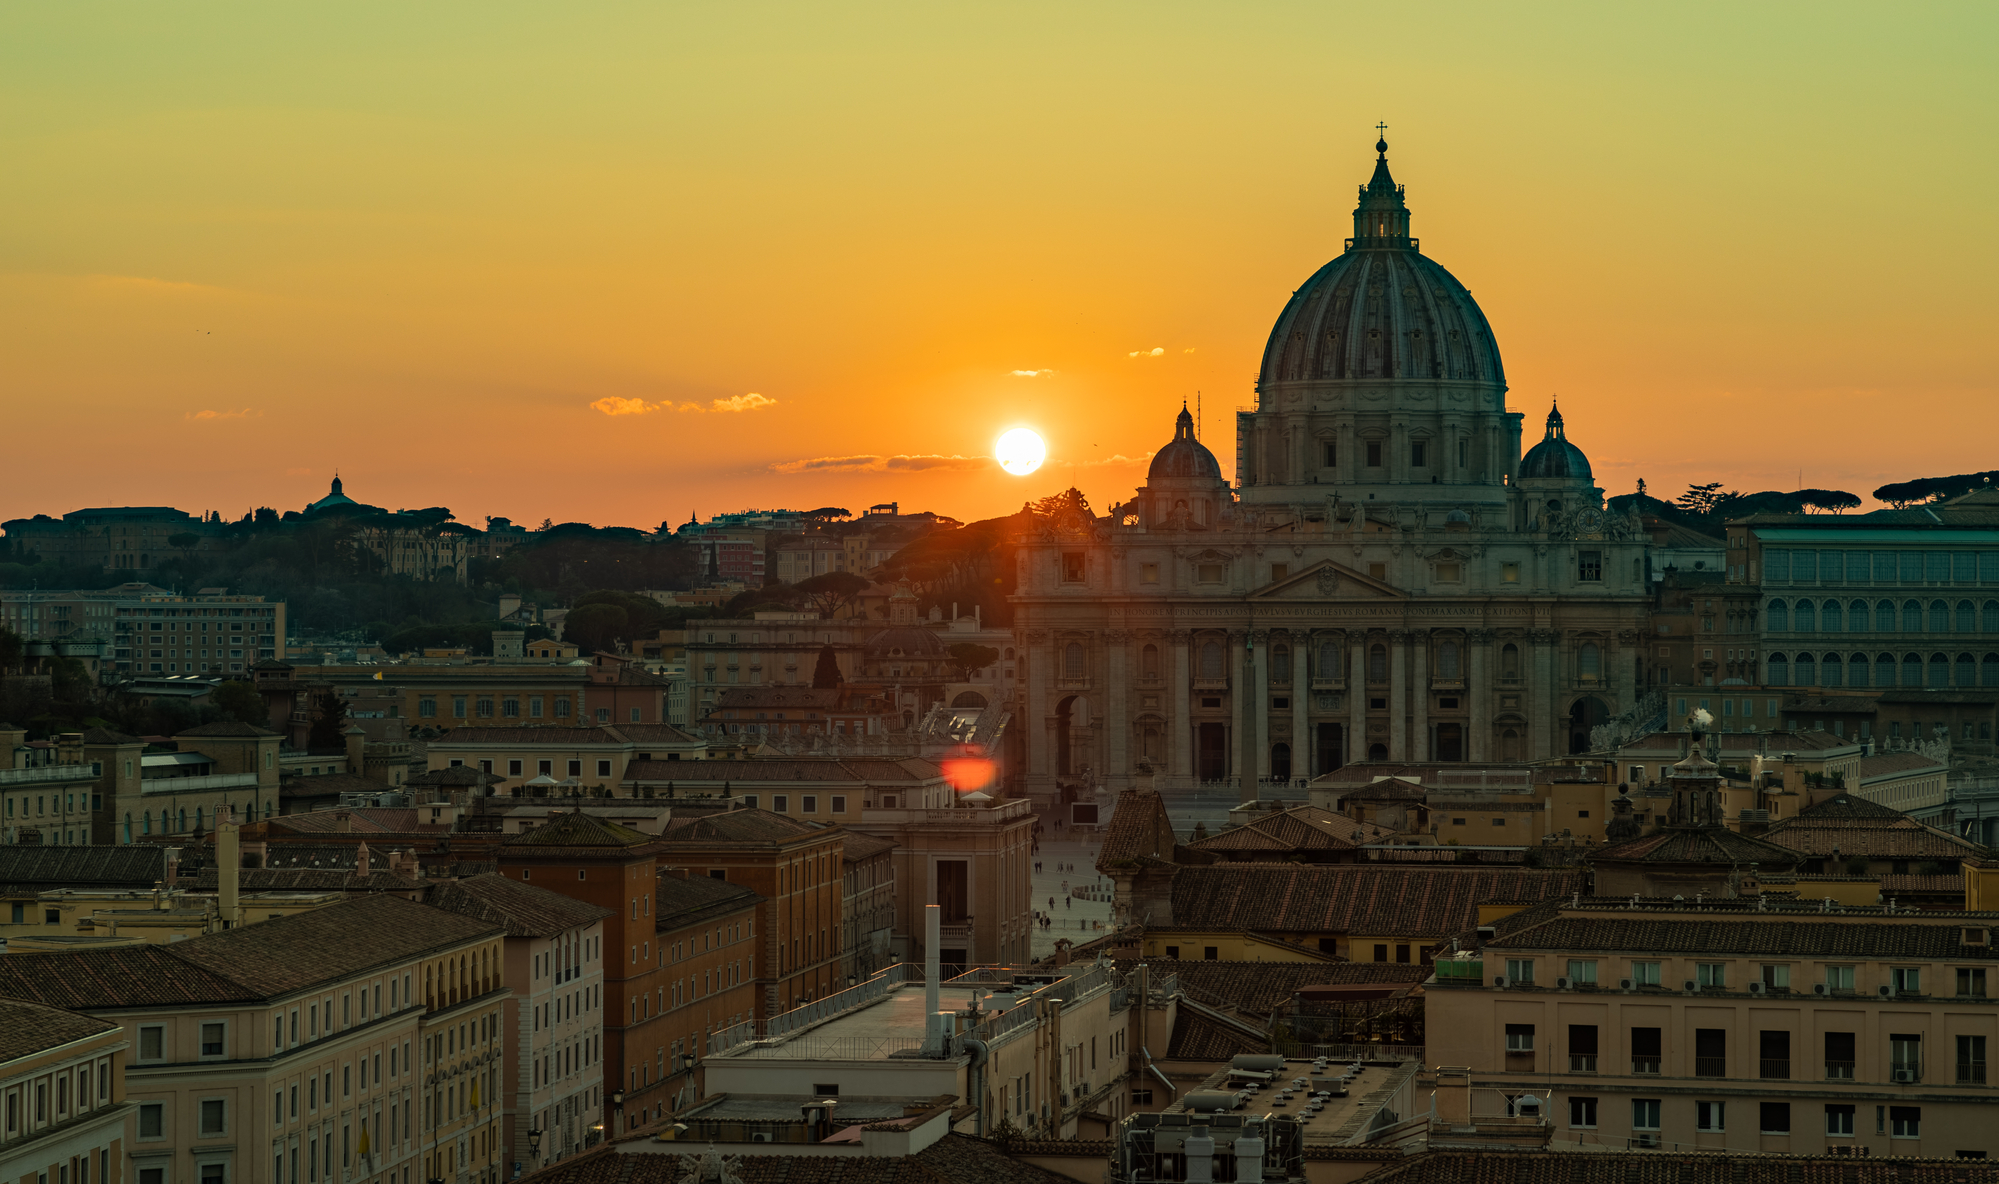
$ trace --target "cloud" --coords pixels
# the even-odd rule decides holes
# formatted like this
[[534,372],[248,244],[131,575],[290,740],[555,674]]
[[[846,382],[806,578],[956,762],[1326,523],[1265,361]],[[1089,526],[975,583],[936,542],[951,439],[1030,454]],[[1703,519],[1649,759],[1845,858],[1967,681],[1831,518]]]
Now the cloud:
[[1182,350],[1182,354],[1192,354],[1196,352],[1195,347],[1189,347]]
[[1081,462],[1075,467],[1133,466],[1148,463],[1154,455],[1151,451],[1136,457],[1128,457],[1121,454],[1115,454],[1108,457]]
[[1010,377],[1033,378],[1056,373],[1054,369],[1016,369],[1009,372]]
[[660,406],[638,398],[627,398],[608,396],[594,401],[588,406],[608,416],[631,415],[639,415],[661,410]]
[[1150,350],[1144,350],[1132,351],[1128,353],[1128,357],[1135,358],[1143,358],[1163,356],[1166,352],[1163,347],[1155,347]]
[[252,418],[261,417],[263,413],[247,408],[239,410],[227,411],[205,410],[184,413],[184,419],[198,421]]
[[[767,398],[753,391],[748,394],[739,394],[730,398],[721,398],[707,405],[721,412],[749,412],[777,404],[775,398]],[[682,404],[681,410],[686,410],[695,404]]]
[[774,472],[790,474],[813,472],[911,472],[937,469],[952,470],[974,470],[989,467],[993,462],[991,457],[930,454],[861,454],[846,456],[810,458],[777,463],[770,466]]

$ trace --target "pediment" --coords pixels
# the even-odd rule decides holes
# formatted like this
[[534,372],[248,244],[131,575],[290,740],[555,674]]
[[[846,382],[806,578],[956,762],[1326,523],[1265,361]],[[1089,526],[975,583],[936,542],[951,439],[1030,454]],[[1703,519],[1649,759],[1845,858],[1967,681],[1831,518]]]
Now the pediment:
[[1409,599],[1409,593],[1390,584],[1328,558],[1249,593],[1250,600],[1306,600],[1317,601]]

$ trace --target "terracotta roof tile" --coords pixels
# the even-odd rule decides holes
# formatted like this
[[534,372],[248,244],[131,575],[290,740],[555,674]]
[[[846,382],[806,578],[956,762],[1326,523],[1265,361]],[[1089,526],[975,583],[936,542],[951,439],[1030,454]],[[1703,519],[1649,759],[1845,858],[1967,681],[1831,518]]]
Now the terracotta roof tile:
[[117,1023],[25,1000],[0,999],[0,1064],[53,1049],[65,1044],[119,1028]]
[[503,927],[509,937],[546,937],[572,929],[576,929],[614,915],[614,911],[522,882],[508,879],[496,873],[488,873],[430,886],[422,899],[429,906]]
[[1284,932],[1393,934],[1441,939],[1476,928],[1479,904],[1530,903],[1568,896],[1585,888],[1586,876],[1578,871],[1544,871],[1521,868],[1469,868],[1425,866],[1221,864],[1180,870],[1172,886],[1173,918],[1177,925]]
[[150,887],[165,877],[165,848],[159,845],[141,844],[112,846],[0,846],[0,884],[35,887],[44,890],[61,887]]
[[662,838],[670,844],[677,842],[782,842],[806,835],[822,832],[826,829],[779,814],[755,808],[742,808],[714,813],[695,814],[668,820]]
[[577,811],[556,815],[547,823],[508,837],[502,843],[508,848],[559,847],[625,848],[640,846],[653,841],[653,836],[593,814]]
[[1200,1015],[1191,1008],[1180,1008],[1168,1042],[1166,1056],[1173,1059],[1186,1060],[1225,1060],[1241,1054],[1270,1052],[1269,1040],[1257,1040],[1247,1033]]
[[902,759],[753,758],[739,761],[633,761],[627,767],[625,782],[672,782],[694,786],[707,786],[727,782],[801,782],[906,787],[942,780],[942,769],[931,761],[914,758]]
[[231,721],[221,721],[182,730],[173,734],[177,737],[229,737],[244,738],[270,736],[278,736],[276,731],[250,724]]
[[664,874],[659,877],[655,892],[656,929],[662,932],[702,923],[712,918],[754,907],[765,899],[758,893],[743,885],[702,875],[679,876],[674,874]]
[[848,831],[843,838],[843,852],[844,860],[850,863],[862,861],[882,854],[895,848],[899,845],[892,840]]
[[1514,950],[1641,952],[1664,955],[1735,955],[1777,957],[1989,961],[1999,957],[1993,946],[1965,946],[1960,939],[1963,921],[1936,912],[1908,917],[1870,913],[1858,921],[1833,914],[1820,921],[1812,914],[1785,913],[1781,919],[1751,913],[1740,917],[1709,915],[1651,918],[1560,915],[1488,940],[1487,947]]
[[1147,958],[1142,960],[1118,960],[1119,969],[1128,969],[1143,962],[1154,976],[1177,974],[1181,988],[1196,1000],[1259,1016],[1268,1016],[1304,987],[1366,983],[1402,984],[1423,982],[1431,974],[1430,968],[1419,963],[1233,961]]
[[1302,806],[1255,817],[1243,824],[1188,843],[1191,849],[1218,852],[1271,852],[1273,857],[1290,852],[1349,850],[1384,833],[1380,827],[1354,821],[1342,815],[1313,806]]

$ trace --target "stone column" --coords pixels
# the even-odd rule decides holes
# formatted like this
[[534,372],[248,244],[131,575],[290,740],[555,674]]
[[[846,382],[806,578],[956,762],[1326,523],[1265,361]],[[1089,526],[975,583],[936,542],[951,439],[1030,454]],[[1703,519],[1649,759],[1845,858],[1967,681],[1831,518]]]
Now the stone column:
[[1413,662],[1412,679],[1414,692],[1411,701],[1412,712],[1411,747],[1412,759],[1420,761],[1432,759],[1434,755],[1428,730],[1429,679],[1428,666],[1430,635],[1428,630],[1416,630],[1413,635],[1412,656]]
[[[1259,784],[1270,776],[1270,741],[1268,720],[1269,702],[1269,632],[1257,630],[1249,634],[1250,701],[1251,743],[1254,747],[1254,777]],[[1242,798],[1245,802],[1258,797],[1258,788],[1247,783],[1250,769],[1246,768]]]
[[1406,761],[1411,759],[1407,733],[1407,699],[1408,689],[1407,664],[1408,632],[1398,629],[1389,634],[1389,713],[1389,754],[1391,760]]
[[1367,756],[1366,730],[1368,690],[1367,679],[1367,660],[1368,638],[1364,631],[1347,631],[1345,638],[1348,654],[1349,674],[1346,691],[1349,710],[1348,734],[1345,738],[1345,759],[1349,763],[1365,760]]
[[1616,635],[1618,646],[1616,658],[1618,702],[1612,708],[1613,715],[1634,709],[1643,691],[1638,682],[1637,668],[1641,653],[1642,634],[1636,630],[1619,630]]
[[1224,657],[1224,670],[1228,672],[1234,723],[1228,747],[1232,753],[1228,775],[1240,778],[1239,785],[1253,781],[1255,774],[1253,751],[1249,746],[1251,673],[1246,653],[1239,652],[1247,633],[1232,629],[1228,635]]
[[1049,731],[1049,684],[1054,674],[1049,632],[1045,630],[1027,630],[1023,636],[1026,661],[1021,680],[1026,690],[1026,734],[1029,780],[1033,792],[1048,793],[1052,787],[1052,738]]
[[1191,713],[1194,696],[1192,687],[1189,655],[1190,635],[1186,630],[1174,630],[1170,635],[1173,663],[1171,693],[1166,699],[1172,713],[1171,749],[1167,759],[1169,772],[1174,777],[1192,777],[1193,771]]
[[1292,779],[1309,778],[1315,774],[1316,738],[1311,732],[1309,667],[1316,656],[1312,651],[1314,640],[1313,635],[1292,633]]
[[1468,670],[1467,687],[1470,716],[1467,756],[1472,763],[1489,761],[1491,737],[1491,713],[1494,691],[1490,661],[1490,647],[1493,634],[1490,629],[1475,629],[1468,632]]
[[1115,790],[1127,784],[1130,771],[1129,747],[1132,736],[1131,700],[1128,692],[1127,668],[1130,633],[1121,629],[1112,629],[1105,633],[1107,676],[1102,711],[1106,754],[1103,781]]
[[1556,666],[1554,647],[1558,634],[1552,630],[1536,629],[1531,632],[1532,652],[1529,694],[1530,698],[1530,754],[1533,759],[1546,759],[1553,755],[1552,704]]

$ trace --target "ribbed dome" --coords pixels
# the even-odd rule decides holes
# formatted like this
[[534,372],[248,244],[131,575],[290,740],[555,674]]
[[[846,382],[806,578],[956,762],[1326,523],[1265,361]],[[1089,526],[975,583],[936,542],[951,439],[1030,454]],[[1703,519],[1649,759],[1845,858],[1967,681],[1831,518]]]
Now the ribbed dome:
[[931,658],[943,656],[946,648],[935,632],[919,626],[907,625],[889,627],[870,635],[865,644],[865,653],[872,658],[896,657]]
[[1184,406],[1177,418],[1174,439],[1159,450],[1152,459],[1148,473],[1148,480],[1162,478],[1222,478],[1219,463],[1211,451],[1194,438],[1193,418]]
[[1522,459],[1518,472],[1518,478],[1591,479],[1593,475],[1589,461],[1581,450],[1566,439],[1563,421],[1558,409],[1551,409],[1543,441],[1533,447]]
[[1263,356],[1258,386],[1266,392],[1277,383],[1394,379],[1477,381],[1504,387],[1503,367],[1490,327],[1466,288],[1443,267],[1422,255],[1411,236],[1403,190],[1389,175],[1384,143],[1376,144],[1382,155],[1354,213],[1355,233],[1342,256],[1325,265],[1294,293],[1275,325]]

